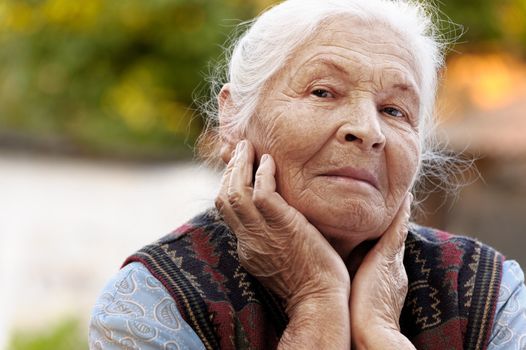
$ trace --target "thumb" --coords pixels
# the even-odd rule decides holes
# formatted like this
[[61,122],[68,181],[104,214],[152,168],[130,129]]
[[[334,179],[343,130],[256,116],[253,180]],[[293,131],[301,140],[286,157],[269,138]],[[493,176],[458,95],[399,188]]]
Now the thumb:
[[410,207],[413,197],[411,193],[408,193],[404,199],[404,201],[400,207],[393,221],[375,246],[377,252],[387,257],[393,257],[404,250],[404,245],[408,232],[408,226],[410,214]]

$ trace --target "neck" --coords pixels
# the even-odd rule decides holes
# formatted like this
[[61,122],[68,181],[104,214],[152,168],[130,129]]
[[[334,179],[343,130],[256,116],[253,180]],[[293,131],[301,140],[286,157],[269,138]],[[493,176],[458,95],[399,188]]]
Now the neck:
[[362,240],[358,242],[350,242],[346,240],[345,242],[335,239],[327,239],[331,245],[341,257],[346,264],[351,279],[353,278],[362,261],[373,246],[376,244],[377,240]]

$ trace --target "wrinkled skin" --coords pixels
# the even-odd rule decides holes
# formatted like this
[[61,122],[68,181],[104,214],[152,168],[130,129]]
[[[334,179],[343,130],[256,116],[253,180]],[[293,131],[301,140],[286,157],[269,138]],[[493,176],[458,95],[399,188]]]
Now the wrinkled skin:
[[270,156],[263,157],[255,176],[254,185],[252,185],[252,170],[254,159],[254,150],[249,142],[243,141],[238,146],[234,155],[228,165],[223,178],[220,195],[216,203],[217,206],[238,238],[238,250],[239,258],[249,271],[262,282],[273,289],[279,296],[289,301],[288,308],[292,308],[304,297],[316,290],[316,293],[339,291],[344,295],[349,296],[350,279],[347,269],[341,258],[316,228],[306,220],[302,214],[290,205],[276,192],[275,173],[275,164]]
[[[222,158],[228,163],[215,205],[238,238],[238,252],[242,265],[266,286],[285,299],[290,322],[280,342],[280,348],[326,348],[337,349],[362,348],[413,348],[399,330],[399,317],[407,289],[407,278],[402,262],[411,197],[409,193],[420,161],[418,126],[420,76],[414,59],[401,36],[382,23],[366,23],[351,17],[338,17],[296,51],[292,59],[267,85],[262,100],[245,134],[233,133],[223,136]],[[220,119],[226,124],[236,108],[226,84],[220,95]],[[254,165],[259,159],[259,166],[253,175]]]

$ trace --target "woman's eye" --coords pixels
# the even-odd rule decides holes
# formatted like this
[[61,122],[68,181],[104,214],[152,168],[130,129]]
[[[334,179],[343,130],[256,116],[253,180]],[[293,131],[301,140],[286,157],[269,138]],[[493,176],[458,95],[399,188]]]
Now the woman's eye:
[[316,89],[312,91],[312,94],[318,97],[323,98],[330,98],[334,97],[332,93],[324,89]]
[[393,107],[386,107],[381,110],[385,113],[386,113],[391,116],[398,118],[402,118],[405,116],[403,112]]

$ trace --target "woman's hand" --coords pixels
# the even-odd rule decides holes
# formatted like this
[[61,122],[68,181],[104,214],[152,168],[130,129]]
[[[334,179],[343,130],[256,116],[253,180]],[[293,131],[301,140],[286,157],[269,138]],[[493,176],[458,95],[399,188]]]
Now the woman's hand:
[[365,257],[357,271],[352,282],[350,305],[352,336],[353,348],[382,349],[414,349],[413,345],[400,333],[399,318],[407,292],[408,284],[406,272],[403,263],[405,241],[408,231],[408,222],[410,215],[410,207],[412,195],[408,194],[391,225]]
[[344,263],[340,257],[315,227],[308,222],[304,216],[291,206],[276,192],[275,171],[275,163],[270,155],[263,155],[253,181],[254,148],[246,139],[238,144],[223,176],[220,192],[216,200],[216,207],[238,239],[238,253],[241,264],[264,285],[284,300],[290,321],[280,343],[280,348],[335,348],[350,348],[350,330],[348,308],[350,289],[350,278]]

